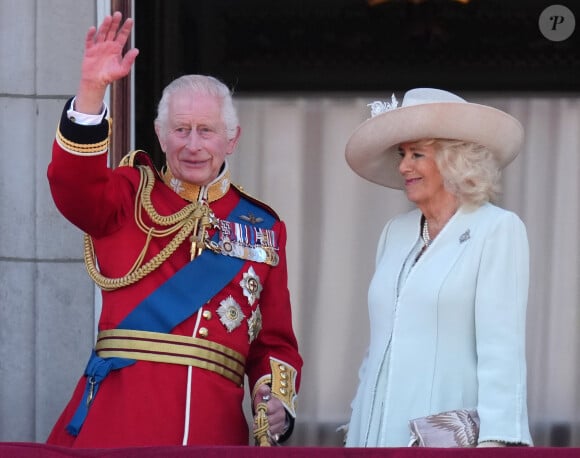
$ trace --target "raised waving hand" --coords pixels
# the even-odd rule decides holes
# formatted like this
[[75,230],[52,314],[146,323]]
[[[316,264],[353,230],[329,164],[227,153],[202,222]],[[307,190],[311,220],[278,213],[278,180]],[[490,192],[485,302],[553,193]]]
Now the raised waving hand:
[[123,55],[123,50],[128,40],[134,21],[128,17],[122,24],[122,16],[121,12],[116,12],[111,16],[107,16],[100,25],[97,30],[94,26],[89,29],[86,36],[84,54],[81,69],[81,79],[75,101],[75,110],[89,114],[96,114],[101,111],[103,99],[108,85],[128,75],[139,52],[136,48],[132,48]]

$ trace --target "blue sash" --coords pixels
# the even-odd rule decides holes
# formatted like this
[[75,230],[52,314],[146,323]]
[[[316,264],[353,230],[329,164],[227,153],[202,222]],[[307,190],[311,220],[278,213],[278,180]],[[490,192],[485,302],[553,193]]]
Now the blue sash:
[[[200,255],[177,272],[133,309],[117,328],[165,333],[169,333],[176,326],[194,314],[233,279],[244,265],[246,260],[214,253],[206,248]],[[77,436],[85,420],[89,407],[97,392],[101,383],[111,370],[119,369],[134,364],[136,360],[121,358],[99,358],[93,350],[84,373],[87,379],[85,390],[80,404],[66,429],[72,436]],[[259,227],[270,229],[276,220],[270,213],[243,197],[228,216],[228,220],[237,220],[249,214],[257,217],[260,222]]]

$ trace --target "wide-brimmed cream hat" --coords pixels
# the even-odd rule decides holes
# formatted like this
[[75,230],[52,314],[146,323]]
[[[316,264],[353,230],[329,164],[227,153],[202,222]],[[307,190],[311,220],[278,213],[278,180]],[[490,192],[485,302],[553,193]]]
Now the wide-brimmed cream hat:
[[404,181],[398,170],[399,162],[398,147],[401,143],[426,139],[451,139],[468,141],[486,146],[493,152],[502,168],[509,164],[518,154],[522,145],[524,133],[521,123],[509,114],[488,106],[471,103],[452,93],[443,90],[430,88],[416,88],[405,93],[401,107],[397,107],[397,102],[393,94],[392,103],[376,102],[369,104],[372,108],[372,117],[361,124],[353,133],[347,143],[345,154],[347,163],[359,175],[372,182],[395,189],[404,189]]

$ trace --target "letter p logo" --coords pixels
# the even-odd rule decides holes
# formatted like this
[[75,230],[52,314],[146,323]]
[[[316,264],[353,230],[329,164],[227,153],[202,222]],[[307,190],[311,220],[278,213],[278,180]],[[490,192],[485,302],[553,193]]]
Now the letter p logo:
[[575,17],[573,12],[565,6],[561,5],[551,5],[543,10],[539,18],[539,28],[544,37],[551,41],[562,41],[567,39],[573,34],[575,27]]

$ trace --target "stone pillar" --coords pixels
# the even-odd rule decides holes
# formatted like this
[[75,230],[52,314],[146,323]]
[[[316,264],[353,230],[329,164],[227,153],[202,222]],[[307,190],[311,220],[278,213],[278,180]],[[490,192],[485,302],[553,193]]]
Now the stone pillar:
[[96,23],[97,1],[59,0],[42,1],[30,0],[0,0],[0,128],[0,441],[44,441],[70,395],[74,386],[84,367],[93,343],[94,327],[94,288],[84,269],[82,257],[82,233],[60,215],[52,202],[46,176],[55,130],[64,102],[76,92],[86,29]]

